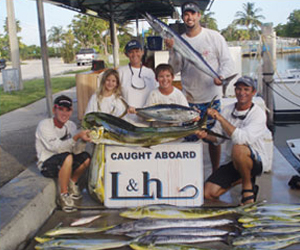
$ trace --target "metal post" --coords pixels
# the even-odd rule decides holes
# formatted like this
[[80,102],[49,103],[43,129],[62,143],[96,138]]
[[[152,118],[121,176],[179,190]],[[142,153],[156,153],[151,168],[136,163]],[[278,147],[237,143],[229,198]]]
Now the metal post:
[[43,67],[44,80],[46,96],[46,99],[48,114],[49,117],[52,117],[52,105],[53,107],[52,100],[52,91],[50,77],[49,65],[46,39],[45,24],[44,16],[43,1],[41,0],[35,0],[37,1],[38,19],[40,36],[41,48],[42,59]]
[[119,65],[119,55],[118,53],[119,49],[119,45],[118,40],[116,36],[116,26],[114,20],[114,15],[112,1],[110,1],[110,10],[111,14],[110,21],[110,28],[111,38],[111,42],[113,46],[113,50],[114,66],[116,69]]
[[274,72],[276,65],[276,35],[273,29],[273,23],[267,23],[262,25],[262,38],[263,46],[262,50],[263,58],[263,65],[262,69],[263,81],[263,95],[267,108],[271,111],[267,115],[268,121],[267,119],[267,124],[269,128],[273,131],[274,124],[273,117],[273,78]]
[[10,48],[12,64],[12,67],[18,70],[19,77],[19,81],[18,86],[19,84],[19,89],[22,90],[23,88],[23,84],[21,71],[20,60],[19,50],[19,46],[16,29],[16,24],[14,10],[13,0],[6,0],[7,11],[8,25],[8,29]]

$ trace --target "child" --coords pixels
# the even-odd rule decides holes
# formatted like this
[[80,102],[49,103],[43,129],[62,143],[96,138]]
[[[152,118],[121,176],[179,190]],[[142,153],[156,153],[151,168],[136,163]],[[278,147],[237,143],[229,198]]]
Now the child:
[[119,117],[126,113],[126,108],[121,99],[120,100],[121,92],[121,86],[118,72],[113,69],[107,69],[104,73],[100,83],[100,86],[96,93],[92,95],[90,99],[86,109],[85,114],[92,112],[102,112],[110,114]]
[[145,106],[149,106],[157,104],[177,104],[185,106],[189,106],[187,101],[185,97],[181,91],[172,85],[174,78],[174,72],[172,66],[168,64],[160,64],[156,67],[155,72],[156,79],[159,83],[159,87],[150,92],[149,96],[147,99]]

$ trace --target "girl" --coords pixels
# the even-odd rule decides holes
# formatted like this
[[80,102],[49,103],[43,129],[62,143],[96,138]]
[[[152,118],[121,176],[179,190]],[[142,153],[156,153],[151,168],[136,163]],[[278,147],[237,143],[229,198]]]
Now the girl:
[[121,86],[118,72],[113,69],[107,69],[104,73],[100,83],[100,86],[96,93],[92,95],[87,106],[85,114],[92,112],[102,112],[110,114],[118,117],[123,116],[126,112],[126,108],[120,98],[121,96]]

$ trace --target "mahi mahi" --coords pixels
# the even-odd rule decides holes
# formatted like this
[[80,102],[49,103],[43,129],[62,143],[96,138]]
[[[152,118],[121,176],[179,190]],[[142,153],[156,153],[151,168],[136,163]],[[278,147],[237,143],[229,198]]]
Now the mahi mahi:
[[151,15],[149,13],[145,13],[144,18],[155,31],[160,34],[161,37],[165,39],[170,38],[174,39],[174,44],[173,49],[176,51],[198,69],[205,73],[213,78],[217,78],[221,80],[225,84],[232,80],[236,75],[231,76],[226,79],[221,79],[219,75],[207,62],[200,53],[193,48],[190,44],[175,32],[171,29],[164,23]]
[[82,238],[84,239],[57,239],[51,240],[41,244],[36,245],[34,249],[65,249],[90,250],[94,250],[109,249],[122,247],[127,245],[131,243],[130,241],[113,239],[86,239]]
[[[82,124],[82,128],[91,130],[90,136],[95,145],[100,143],[105,144],[123,146],[137,146],[148,147],[177,140],[193,134],[198,130],[204,130],[213,135],[227,139],[227,137],[222,135],[217,134],[207,129],[207,111],[202,119],[194,123],[182,126],[154,127],[138,127],[120,118],[101,112],[93,112],[85,115]],[[212,101],[209,106],[211,107]]]

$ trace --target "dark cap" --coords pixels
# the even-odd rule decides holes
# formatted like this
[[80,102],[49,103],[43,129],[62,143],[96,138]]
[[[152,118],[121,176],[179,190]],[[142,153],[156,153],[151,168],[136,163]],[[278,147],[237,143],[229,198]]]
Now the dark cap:
[[55,105],[59,106],[60,107],[65,107],[71,109],[72,107],[72,101],[68,96],[62,95],[60,96],[59,96],[55,99],[54,104]]
[[248,86],[253,87],[256,91],[257,87],[257,81],[252,79],[251,77],[247,76],[242,76],[244,77],[240,77],[236,82],[234,85],[235,86],[236,86],[240,83],[242,83]]
[[187,11],[200,12],[200,8],[199,7],[196,3],[192,2],[187,2],[183,4],[181,8],[182,9],[182,13],[183,15],[185,11]]
[[125,53],[128,53],[130,50],[135,49],[141,49],[142,51],[142,47],[139,41],[137,40],[132,40],[128,42],[125,47]]

